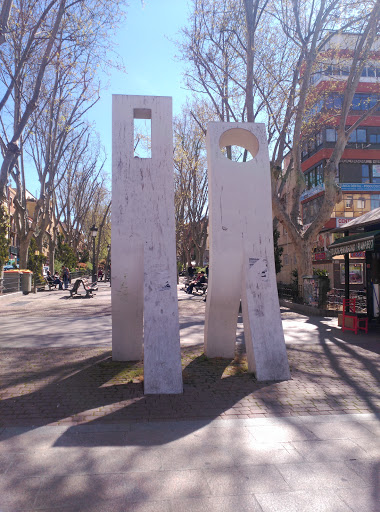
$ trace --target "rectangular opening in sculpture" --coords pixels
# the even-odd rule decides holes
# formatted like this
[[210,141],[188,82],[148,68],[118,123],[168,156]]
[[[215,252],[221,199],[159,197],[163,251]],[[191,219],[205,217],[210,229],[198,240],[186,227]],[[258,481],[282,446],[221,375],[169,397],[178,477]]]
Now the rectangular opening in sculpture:
[[134,157],[141,158],[152,158],[151,151],[151,109],[140,108],[136,108],[134,111]]

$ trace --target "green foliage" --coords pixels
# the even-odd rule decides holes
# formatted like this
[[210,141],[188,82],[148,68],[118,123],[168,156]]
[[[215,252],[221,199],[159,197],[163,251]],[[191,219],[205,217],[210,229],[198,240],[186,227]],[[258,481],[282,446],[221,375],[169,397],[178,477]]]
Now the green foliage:
[[278,245],[278,241],[280,236],[280,232],[276,229],[274,229],[273,232],[274,248],[275,266],[276,274],[280,272],[283,265],[282,264],[282,260],[281,258],[284,248]]
[[[62,265],[67,267],[71,270],[76,268],[77,264],[77,259],[75,255],[74,251],[68,244],[64,243],[59,239],[57,249],[55,254],[56,258]],[[56,268],[56,263],[55,266]]]
[[291,286],[292,287],[293,301],[299,303],[297,302],[302,302],[302,297],[300,297],[299,290],[299,286],[298,271],[297,269],[293,269],[291,273],[292,277]]
[[6,210],[4,206],[0,204],[0,269],[5,264],[8,259],[9,249],[9,240],[7,237],[7,233],[9,225],[9,218]]
[[27,268],[33,272],[34,279],[38,278],[43,279],[42,268],[46,260],[46,256],[42,254],[35,254],[38,250],[37,242],[33,236],[29,246],[28,257]]
[[86,248],[81,255],[80,253],[80,256],[79,261],[82,263],[87,263],[89,260],[89,252]]

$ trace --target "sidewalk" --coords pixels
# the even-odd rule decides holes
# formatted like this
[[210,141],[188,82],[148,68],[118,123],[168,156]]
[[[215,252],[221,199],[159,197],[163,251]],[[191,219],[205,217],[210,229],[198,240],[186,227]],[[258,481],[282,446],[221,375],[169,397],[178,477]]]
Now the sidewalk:
[[202,337],[204,306],[202,299],[179,292],[184,395],[143,396],[143,364],[111,362],[110,288],[102,283],[95,299],[67,299],[68,292],[49,292],[21,297],[2,304],[0,318],[0,512],[18,512],[42,510],[69,511],[201,511],[350,511],[370,512],[380,510],[380,442],[379,341],[378,332],[355,336],[337,328],[337,319],[302,316],[282,308],[283,322],[292,377],[288,382],[257,382],[247,372],[241,323],[237,330],[237,353],[234,361],[209,360],[203,356]]

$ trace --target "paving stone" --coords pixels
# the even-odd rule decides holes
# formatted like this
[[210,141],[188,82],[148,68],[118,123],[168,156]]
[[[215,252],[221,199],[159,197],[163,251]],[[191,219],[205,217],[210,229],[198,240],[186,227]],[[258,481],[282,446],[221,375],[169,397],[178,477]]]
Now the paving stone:
[[322,440],[337,439],[351,439],[367,437],[375,437],[370,425],[367,427],[366,423],[371,423],[369,422],[350,421],[352,422],[331,421],[333,422],[317,423],[308,425],[308,429],[315,434],[317,438]]
[[307,463],[287,464],[275,465],[293,491],[294,490],[306,490],[329,489],[333,489],[355,487],[364,487],[367,485],[364,480],[342,462],[329,461],[324,463],[321,462]]
[[358,438],[354,440],[355,443],[365,451],[366,451],[369,457],[375,459],[379,459],[380,455],[380,439],[379,437],[376,437],[372,438]]
[[125,500],[119,500],[115,501],[111,499],[103,500],[101,499],[93,504],[91,499],[89,504],[82,503],[79,508],[75,506],[60,508],[62,507],[49,509],[43,508],[36,509],[26,512],[103,512],[171,512],[169,501],[164,500],[158,501],[150,501],[132,502],[126,503]]
[[273,425],[274,426],[252,427],[246,427],[249,431],[258,442],[287,442],[295,440],[312,440],[317,438],[310,430],[302,425],[283,425],[279,426]]
[[352,509],[346,505],[344,501],[332,491],[321,490],[319,491],[309,491],[297,491],[284,493],[255,494],[256,498],[262,508],[262,512],[350,512]]
[[350,460],[344,462],[348,467],[356,472],[360,477],[364,479],[367,485],[372,485],[373,489],[378,489],[380,494],[380,465],[379,460]]
[[12,464],[12,459],[10,454],[1,454],[0,452],[0,475],[8,470]]
[[379,488],[367,487],[368,488],[352,489],[340,489],[336,491],[337,495],[348,505],[353,512],[380,512],[380,495]]
[[222,496],[259,493],[260,492],[281,491],[290,490],[291,488],[285,481],[281,474],[277,471],[275,466],[263,465],[244,465],[244,466],[225,468],[220,468],[204,470],[207,481],[211,490],[211,494],[215,496]]
[[208,497],[188,499],[183,499],[173,500],[169,503],[171,507],[170,512],[229,512],[233,511],[244,512],[262,512],[262,509],[258,503],[254,495],[243,495],[245,496],[236,495],[234,496]]
[[364,459],[368,458],[368,453],[357,445],[355,442],[349,439],[333,439],[335,440],[323,441],[320,440],[316,441],[294,441],[290,444],[308,461],[319,461],[321,462],[331,460],[331,461],[338,460],[348,460],[353,458],[358,459]]
[[[363,422],[363,425],[371,432],[375,435],[379,437],[380,437],[380,420],[375,420],[371,421]],[[357,436],[360,437],[362,436]]]
[[130,472],[122,474],[84,475],[78,474],[45,480],[38,495],[36,503],[37,507],[55,507],[71,505],[77,507],[84,504],[88,507],[94,505],[99,501],[110,499],[116,501],[123,500],[127,503],[146,501],[158,501],[181,496],[195,497],[210,494],[208,486],[201,471],[150,471],[148,472]]
[[54,475],[87,474],[122,473],[136,471],[159,470],[162,465],[159,454],[141,447],[117,448],[109,448],[105,447],[95,448],[80,447],[72,448],[54,448],[18,453],[13,456],[12,472],[22,477]]
[[1,512],[17,512],[30,509],[34,505],[42,482],[40,478],[20,478],[16,475],[8,473],[0,476],[0,508]]

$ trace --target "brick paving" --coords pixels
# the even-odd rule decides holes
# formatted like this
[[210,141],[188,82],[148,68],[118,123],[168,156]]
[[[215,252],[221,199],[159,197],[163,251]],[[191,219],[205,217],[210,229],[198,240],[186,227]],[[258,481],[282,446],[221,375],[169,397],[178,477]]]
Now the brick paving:
[[358,346],[341,343],[318,345],[292,345],[287,347],[292,379],[286,382],[258,382],[246,370],[245,355],[237,355],[234,361],[204,358],[201,347],[183,348],[184,395],[154,395],[144,396],[142,363],[112,362],[110,349],[101,348],[1,349],[0,354],[1,389],[0,394],[0,426],[74,424],[98,421],[105,422],[146,421],[179,419],[238,418],[380,412],[379,365],[379,347],[374,342]]
[[[317,330],[310,330],[319,342],[288,344],[287,349],[291,372],[291,380],[284,382],[258,382],[248,371],[244,352],[237,352],[234,360],[204,358],[201,345],[182,347],[184,395],[143,395],[143,366],[141,362],[112,362],[109,342],[101,346],[72,346],[49,348],[38,346],[16,348],[13,342],[0,346],[0,426],[76,424],[91,422],[149,421],[179,419],[248,418],[278,416],[330,415],[334,414],[380,412],[380,340],[376,336],[354,335],[326,325],[320,320],[309,320]],[[70,321],[70,317],[110,315],[110,295],[108,287],[104,287],[94,300],[66,300],[68,292],[54,292],[19,298],[13,302],[3,303],[0,312],[0,327],[2,317],[12,317],[25,323],[30,319],[53,314],[64,316]],[[203,317],[205,303],[198,298],[179,294],[180,315],[192,315],[195,320]],[[283,318],[299,319],[299,326],[305,332],[305,317],[283,310]]]

